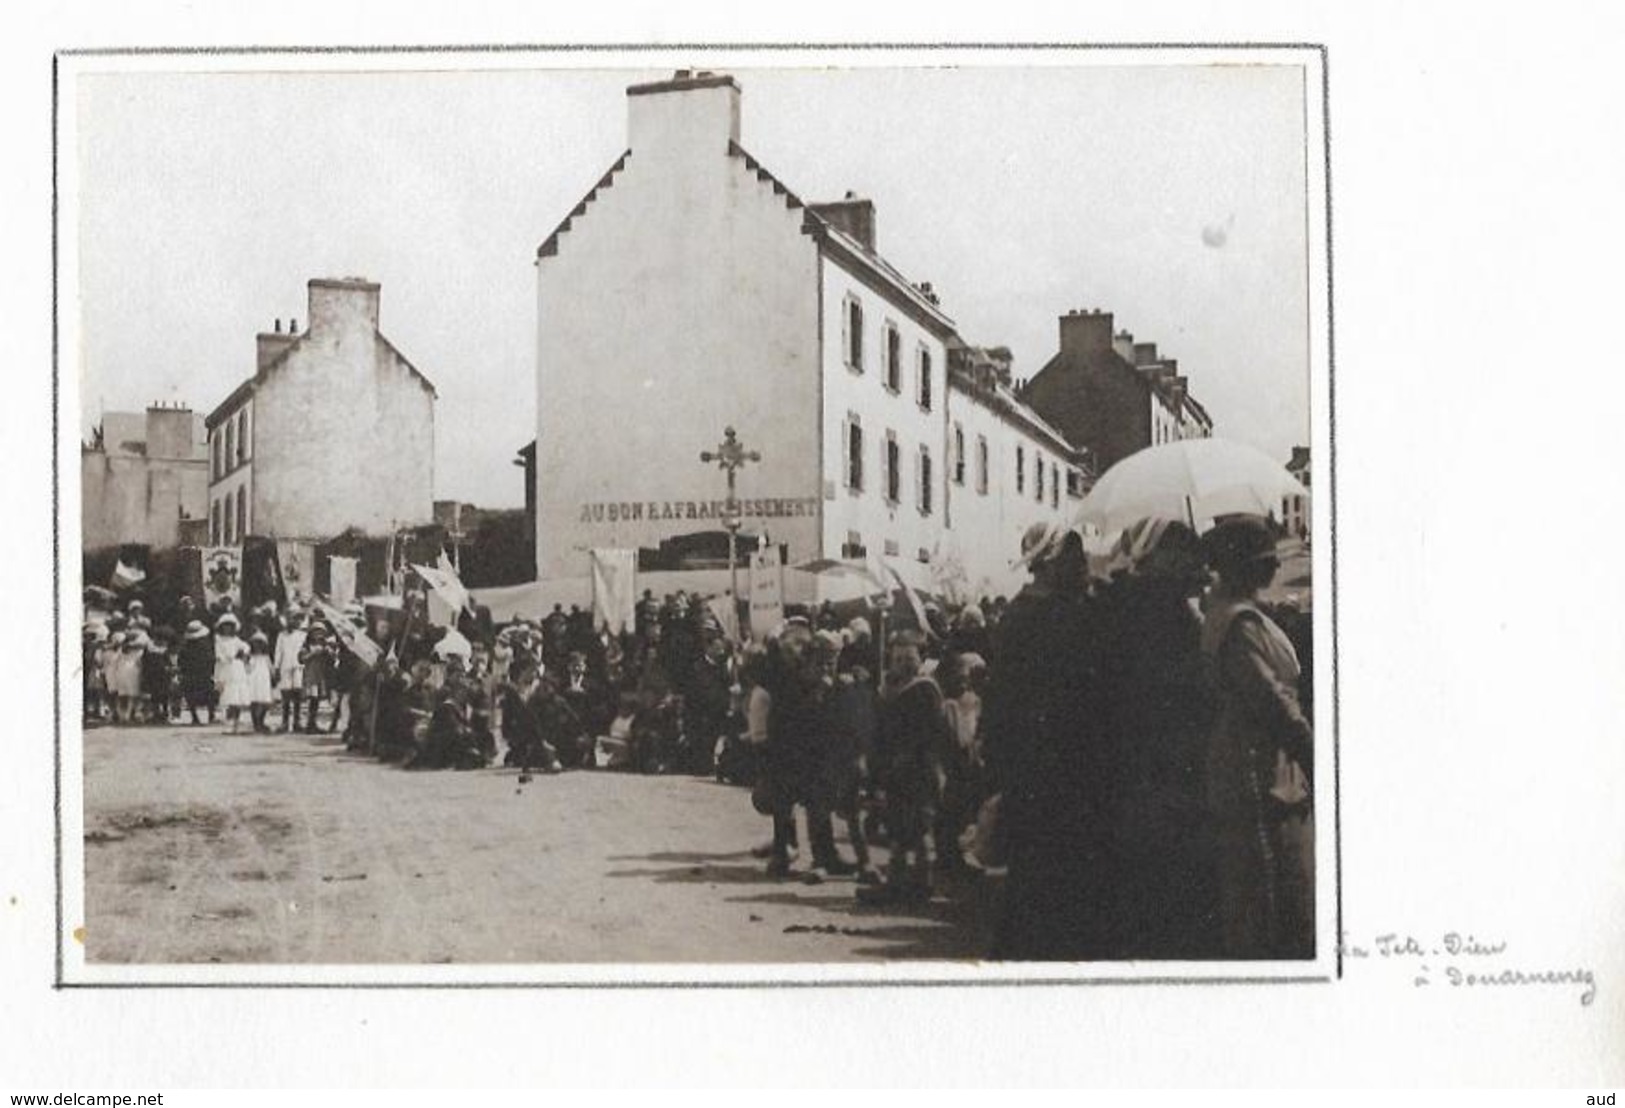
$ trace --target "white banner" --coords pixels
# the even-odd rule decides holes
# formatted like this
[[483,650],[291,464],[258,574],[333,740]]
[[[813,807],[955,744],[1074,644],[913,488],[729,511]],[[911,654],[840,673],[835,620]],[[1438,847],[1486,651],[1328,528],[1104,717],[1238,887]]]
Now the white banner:
[[283,540],[276,543],[277,557],[281,570],[285,592],[290,600],[308,601],[313,595],[316,563],[316,547],[310,543]]
[[750,557],[750,627],[753,637],[763,638],[784,620],[783,597],[783,576],[778,547],[767,544]]
[[610,631],[617,634],[635,625],[635,608],[637,599],[636,574],[636,549],[605,549],[591,550],[592,580],[592,601],[595,626],[607,626]]
[[235,607],[241,603],[241,578],[242,558],[241,549],[238,545],[201,548],[202,571],[205,605],[211,609],[224,597]]
[[455,626],[457,615],[473,603],[470,594],[443,553],[436,568],[414,563],[411,567],[430,588],[429,611],[431,622],[441,626]]
[[376,667],[382,654],[381,647],[355,625],[341,612],[330,606],[319,601],[314,601],[314,606],[327,622],[340,642],[369,667]]
[[329,556],[329,598],[334,605],[341,607],[350,603],[356,599],[356,581],[357,559],[352,557]]

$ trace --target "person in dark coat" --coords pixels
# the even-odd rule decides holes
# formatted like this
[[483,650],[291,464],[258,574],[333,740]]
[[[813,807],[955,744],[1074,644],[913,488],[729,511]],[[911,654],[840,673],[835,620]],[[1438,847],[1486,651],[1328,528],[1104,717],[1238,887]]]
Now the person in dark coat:
[[1106,764],[1112,776],[1107,795],[1119,878],[1112,900],[1115,913],[1112,955],[1130,959],[1191,959],[1212,956],[1217,932],[1215,893],[1208,848],[1213,836],[1205,821],[1202,765],[1213,712],[1213,691],[1201,645],[1201,619],[1193,600],[1208,583],[1206,560],[1197,535],[1181,522],[1149,521],[1126,532],[1123,555],[1130,563],[1128,573],[1101,590],[1096,605],[1108,644],[1103,653],[1102,681],[1106,692],[1103,738],[1109,749]]
[[884,885],[859,892],[863,899],[881,901],[918,901],[930,897],[931,860],[928,842],[936,817],[943,755],[949,742],[941,692],[934,679],[922,672],[921,635],[907,630],[894,633],[888,641],[887,674],[881,691],[872,770],[875,787],[884,794],[891,849]]
[[504,765],[520,768],[522,781],[528,780],[532,767],[540,767],[551,774],[562,770],[556,751],[543,739],[541,719],[537,707],[541,679],[539,667],[533,660],[514,663],[518,668],[504,689],[501,728],[508,749],[504,761]]
[[[785,877],[791,873],[791,858],[796,842],[795,809],[806,794],[809,782],[817,770],[822,721],[816,701],[822,694],[822,676],[815,656],[813,634],[804,617],[790,619],[770,655],[769,689],[771,697],[763,756],[763,776],[758,785],[764,806],[773,819],[773,840],[767,870],[769,876]],[[808,835],[822,837],[822,830],[814,820]]]
[[567,728],[571,740],[563,747],[554,742],[566,767],[593,768],[595,764],[594,754],[595,738],[608,724],[609,708],[607,694],[601,682],[592,676],[588,659],[581,651],[574,651],[568,655],[564,673],[557,686],[556,693],[578,723],[580,728]]
[[179,649],[179,660],[181,692],[193,725],[200,724],[199,709],[205,709],[209,725],[214,723],[214,678],[215,652],[211,632],[202,621],[193,618],[185,627]]
[[1110,950],[1110,914],[1102,911],[1115,879],[1101,784],[1105,777],[1100,739],[1100,638],[1087,609],[1087,562],[1079,535],[1038,523],[1024,535],[1022,557],[1034,577],[1008,605],[994,636],[980,729],[993,791],[1002,794],[1000,816],[1008,866],[1003,907],[991,956],[1008,960],[1091,960]]
[[732,675],[729,668],[730,658],[729,646],[719,627],[708,625],[706,632],[706,644],[702,654],[691,669],[684,694],[683,712],[686,772],[707,777],[713,772],[716,747],[728,729],[732,702]]

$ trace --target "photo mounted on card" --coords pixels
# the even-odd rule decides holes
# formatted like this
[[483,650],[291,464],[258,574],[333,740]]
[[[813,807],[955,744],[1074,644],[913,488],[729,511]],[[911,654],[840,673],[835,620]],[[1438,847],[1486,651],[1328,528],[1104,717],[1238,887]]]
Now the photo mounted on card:
[[660,985],[1329,981],[1339,976],[1327,190],[1323,55],[1316,47],[108,52],[61,55],[58,90],[61,681],[61,984]]

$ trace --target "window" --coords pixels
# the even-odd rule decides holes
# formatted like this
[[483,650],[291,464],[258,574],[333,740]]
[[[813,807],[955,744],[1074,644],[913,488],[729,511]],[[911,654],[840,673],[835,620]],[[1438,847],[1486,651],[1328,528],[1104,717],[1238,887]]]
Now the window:
[[247,419],[246,409],[238,415],[237,426],[237,446],[236,461],[239,465],[246,460],[248,452]]
[[886,437],[885,451],[886,469],[886,499],[894,504],[900,500],[900,451],[894,432],[888,431]]
[[861,534],[856,531],[848,531],[845,543],[842,548],[842,558],[863,558],[867,556],[867,550],[862,540]]
[[966,468],[964,432],[962,426],[956,423],[953,428],[952,447],[953,452],[952,461],[953,479],[954,483],[963,486],[965,482],[965,472]]
[[223,475],[223,452],[221,432],[217,429],[212,436],[213,466],[214,477],[218,478]]
[[921,515],[930,515],[933,508],[932,485],[933,480],[932,461],[929,448],[922,444],[919,451],[918,470],[919,479],[918,498],[918,507]]
[[247,508],[245,496],[246,488],[240,485],[237,491],[236,514],[237,542],[245,540],[248,534],[247,515]]
[[225,463],[228,469],[234,467],[236,454],[235,443],[235,434],[236,420],[228,420],[226,424],[225,455]]
[[1051,502],[1053,508],[1058,508],[1060,499],[1060,479],[1058,466],[1052,463],[1051,468]]
[[847,365],[858,373],[863,371],[863,311],[860,303],[854,298],[849,296],[846,300],[843,313],[843,346]]
[[900,545],[896,539],[885,539],[883,545],[884,553],[888,556],[897,556],[900,552]]
[[1038,502],[1042,503],[1044,499],[1045,483],[1045,468],[1042,458],[1035,456],[1035,497]]
[[894,392],[900,392],[902,383],[901,352],[901,341],[899,333],[895,325],[888,324],[886,337],[887,349],[887,386]]
[[987,494],[989,486],[989,449],[986,437],[978,434],[977,441],[977,475],[976,482],[977,492],[983,495]]
[[1024,492],[1025,486],[1025,452],[1023,447],[1018,445],[1016,449],[1016,469],[1015,473],[1016,489],[1018,493]]
[[849,412],[846,423],[846,486],[854,492],[861,492],[863,485],[863,430],[857,415]]
[[932,368],[932,358],[929,350],[923,346],[919,349],[918,358],[918,404],[927,411],[931,409],[933,401]]
[[[221,517],[221,502],[217,499],[212,502],[211,513],[211,523],[210,532],[212,545],[220,545],[222,541],[221,528],[222,524]],[[215,453],[218,459],[218,448]]]

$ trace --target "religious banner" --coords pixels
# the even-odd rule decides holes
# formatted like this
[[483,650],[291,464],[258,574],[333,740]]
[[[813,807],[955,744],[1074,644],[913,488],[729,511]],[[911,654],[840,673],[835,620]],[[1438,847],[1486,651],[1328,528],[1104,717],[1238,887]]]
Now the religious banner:
[[357,559],[352,557],[330,556],[328,560],[329,570],[329,600],[334,604],[340,606],[346,605],[356,600],[356,573]]
[[242,600],[245,609],[253,609],[270,600],[280,608],[287,602],[275,540],[252,536],[244,539],[242,550]]
[[285,540],[276,542],[277,559],[281,568],[283,585],[289,600],[309,601],[315,592],[316,549],[314,544]]
[[593,613],[595,626],[608,628],[611,633],[618,634],[627,629],[635,627],[635,610],[637,599],[636,576],[636,549],[595,549],[591,551]]
[[228,601],[234,608],[241,605],[241,573],[242,557],[241,548],[236,546],[201,547],[203,589],[205,606],[212,610],[222,601]]
[[763,638],[784,620],[783,596],[783,569],[777,545],[764,544],[750,559],[749,567],[750,573],[750,627],[753,637]]

